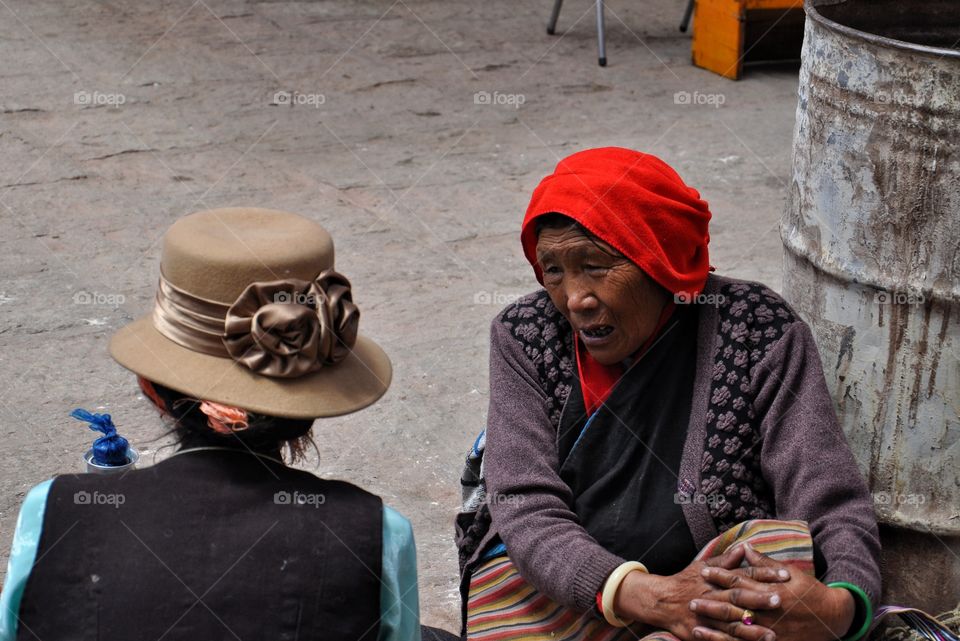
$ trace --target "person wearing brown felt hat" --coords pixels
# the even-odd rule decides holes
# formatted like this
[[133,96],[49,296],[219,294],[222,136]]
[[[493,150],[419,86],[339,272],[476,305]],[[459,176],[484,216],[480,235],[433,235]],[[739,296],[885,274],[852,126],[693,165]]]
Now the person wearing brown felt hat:
[[157,465],[113,475],[65,474],[37,486],[25,497],[0,606],[0,640],[37,637],[48,641],[86,637],[172,639],[229,638],[418,640],[420,636],[415,551],[411,524],[376,496],[346,482],[323,479],[283,463],[300,459],[314,419],[353,413],[377,401],[389,387],[392,369],[384,350],[359,331],[360,312],[353,301],[350,281],[334,269],[334,241],[319,224],[296,214],[258,208],[228,208],[198,212],[175,221],[164,237],[158,285],[152,312],[115,332],[109,344],[112,357],[137,375],[139,387],[179,435],[179,451]]

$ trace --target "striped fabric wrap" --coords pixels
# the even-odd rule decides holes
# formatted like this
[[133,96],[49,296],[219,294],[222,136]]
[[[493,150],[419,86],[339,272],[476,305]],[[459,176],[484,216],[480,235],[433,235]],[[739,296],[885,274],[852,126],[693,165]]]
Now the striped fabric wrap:
[[[612,627],[591,612],[579,612],[553,602],[523,579],[508,556],[500,555],[486,561],[477,568],[470,583],[467,610],[467,639],[473,641],[540,640],[593,641],[634,640],[651,641],[678,641],[674,635],[639,625],[623,628]],[[748,543],[759,552],[808,574],[813,574],[813,541],[805,521],[749,520],[736,525],[715,538],[702,549],[696,558],[702,560],[718,556],[737,544]]]
[[785,521],[779,520],[749,520],[732,527],[713,539],[701,550],[695,559],[702,560],[721,555],[736,544],[748,542],[755,550],[779,562],[787,564],[809,574],[814,574],[812,539],[807,522],[800,520]]

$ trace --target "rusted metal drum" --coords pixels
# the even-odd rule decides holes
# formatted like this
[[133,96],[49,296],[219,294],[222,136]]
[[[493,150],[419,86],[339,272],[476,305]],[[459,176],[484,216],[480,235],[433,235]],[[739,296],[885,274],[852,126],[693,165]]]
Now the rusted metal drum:
[[960,49],[960,1],[808,0],[793,151],[793,180],[780,231],[784,244],[784,294],[814,330],[840,422],[874,494],[884,547],[885,600],[941,611],[955,607],[960,599]]

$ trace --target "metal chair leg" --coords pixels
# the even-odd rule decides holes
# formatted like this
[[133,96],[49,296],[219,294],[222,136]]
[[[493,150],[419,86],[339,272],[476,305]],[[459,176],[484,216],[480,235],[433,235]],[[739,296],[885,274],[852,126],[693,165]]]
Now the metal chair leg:
[[555,0],[551,15],[547,28],[547,34],[554,35],[556,27],[563,0]]
[[606,56],[605,37],[604,12],[604,0],[596,0],[597,21],[598,39],[598,61],[600,66],[606,66],[607,62]]
[[686,32],[689,26],[692,15],[694,8],[695,0],[688,0],[687,6],[683,15],[682,21],[679,29],[682,32]]

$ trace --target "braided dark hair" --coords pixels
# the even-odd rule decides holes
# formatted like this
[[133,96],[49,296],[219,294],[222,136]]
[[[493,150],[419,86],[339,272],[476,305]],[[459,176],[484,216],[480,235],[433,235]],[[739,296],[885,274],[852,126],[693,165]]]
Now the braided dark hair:
[[[162,416],[173,423],[173,429],[181,441],[186,439],[203,441],[211,445],[236,445],[238,440],[252,451],[269,452],[281,450],[286,446],[286,458],[291,464],[303,460],[307,444],[311,443],[310,434],[314,419],[294,419],[261,414],[247,410],[208,402],[177,391],[138,376],[140,388]],[[211,416],[209,412],[211,406],[219,410],[226,410],[231,418],[227,420],[220,411]]]

